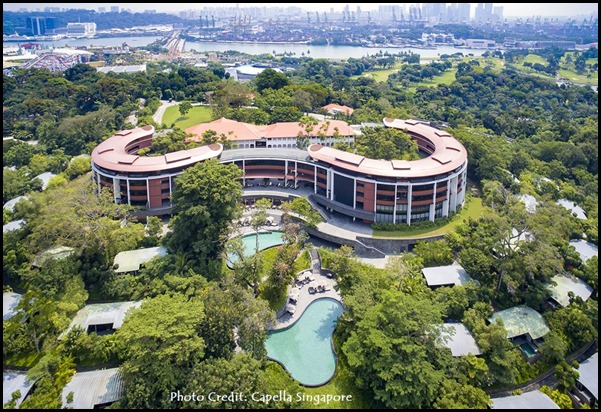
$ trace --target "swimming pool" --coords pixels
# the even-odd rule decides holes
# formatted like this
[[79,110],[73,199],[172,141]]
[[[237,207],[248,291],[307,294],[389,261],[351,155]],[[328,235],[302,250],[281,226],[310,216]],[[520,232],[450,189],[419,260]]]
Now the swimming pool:
[[343,305],[336,300],[329,298],[322,298],[314,301],[306,309],[300,318],[290,327],[284,330],[271,332],[265,343],[268,357],[281,363],[295,380],[306,386],[318,386],[327,383],[335,373],[336,367],[336,356],[332,348],[331,337],[338,319],[343,311]]
[[526,355],[528,357],[534,356],[536,353],[533,347],[528,343],[524,343],[520,345],[520,346],[522,350]]
[[[278,231],[272,231],[268,232],[261,232],[258,234],[259,238],[259,251],[266,249],[271,247],[280,245],[284,243],[282,237],[284,232]],[[256,234],[253,233],[242,236],[242,240],[244,245],[244,256],[251,256],[255,254],[256,240]],[[235,263],[237,260],[237,256],[233,255],[228,255],[227,261],[229,266],[231,263]]]

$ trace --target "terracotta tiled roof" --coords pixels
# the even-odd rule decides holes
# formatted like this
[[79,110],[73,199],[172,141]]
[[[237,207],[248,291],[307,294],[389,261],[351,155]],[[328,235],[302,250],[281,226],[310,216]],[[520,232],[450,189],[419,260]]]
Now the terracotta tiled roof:
[[339,112],[343,112],[349,115],[352,115],[354,111],[355,110],[350,107],[333,103],[327,105],[322,107],[325,110],[332,113]]
[[[281,122],[263,126],[259,126],[222,118],[209,123],[205,123],[193,126],[185,130],[186,132],[194,135],[188,140],[195,141],[200,141],[204,132],[208,130],[214,130],[218,135],[223,134],[227,135],[229,140],[237,141],[279,138],[295,138],[300,134],[307,135],[305,128],[298,122]],[[327,122],[319,122],[312,130],[312,135],[317,135],[326,124],[329,126],[322,131],[328,136],[332,136],[337,131],[342,136],[354,135],[355,134],[351,127],[346,122],[338,120],[331,120]]]

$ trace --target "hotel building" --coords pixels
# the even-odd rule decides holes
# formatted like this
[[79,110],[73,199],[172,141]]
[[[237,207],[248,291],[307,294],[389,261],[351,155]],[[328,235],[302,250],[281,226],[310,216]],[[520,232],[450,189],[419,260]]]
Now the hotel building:
[[299,128],[298,123],[258,126],[222,119],[214,122],[195,126],[186,131],[200,136],[204,130],[214,130],[219,134],[223,133],[238,144],[236,149],[226,150],[219,143],[153,157],[137,155],[138,150],[151,146],[154,129],[151,125],[120,132],[98,145],[92,152],[92,177],[99,187],[110,187],[114,189],[115,202],[125,202],[143,208],[142,215],[158,215],[169,214],[171,210],[170,200],[175,184],[175,177],[198,162],[216,157],[221,163],[233,163],[244,171],[242,184],[267,180],[280,182],[281,187],[276,190],[294,192],[295,188],[303,188],[312,201],[332,211],[369,223],[375,222],[408,223],[437,219],[457,210],[465,199],[467,164],[467,153],[464,147],[448,133],[430,126],[427,122],[414,120],[384,119],[384,125],[404,130],[416,141],[423,158],[413,161],[371,159],[330,147],[336,139],[333,128],[337,128],[338,139],[353,139],[354,133],[345,122],[322,129],[321,136],[317,136],[318,126],[314,128],[315,135],[308,137],[310,144],[306,150],[295,149],[297,134],[292,133],[292,128]]

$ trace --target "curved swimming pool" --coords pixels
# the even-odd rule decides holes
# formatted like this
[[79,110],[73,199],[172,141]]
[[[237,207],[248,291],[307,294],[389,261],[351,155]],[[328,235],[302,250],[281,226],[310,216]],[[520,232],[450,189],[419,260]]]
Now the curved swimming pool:
[[[284,242],[282,237],[285,232],[279,231],[270,231],[268,232],[259,232],[259,251],[275,246],[283,244]],[[252,234],[243,235],[242,239],[244,247],[244,256],[251,256],[255,254],[256,242],[256,233],[250,233]],[[239,259],[234,255],[230,256],[228,254],[227,261],[229,267]]]
[[336,367],[336,356],[333,350],[331,338],[338,319],[343,311],[343,305],[335,299],[327,298],[322,298],[316,300],[309,305],[299,319],[290,327],[283,330],[271,332],[266,341],[267,356],[281,363],[294,379],[307,386],[318,386],[327,383],[335,373]]

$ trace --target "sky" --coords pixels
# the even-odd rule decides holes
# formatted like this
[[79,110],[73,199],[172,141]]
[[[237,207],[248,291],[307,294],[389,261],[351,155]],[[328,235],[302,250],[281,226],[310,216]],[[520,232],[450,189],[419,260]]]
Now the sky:
[[[25,7],[32,11],[39,7],[42,11],[44,7],[79,8],[96,9],[102,7],[118,6],[123,8],[141,12],[147,9],[154,9],[159,12],[170,12],[193,9],[200,9],[211,6],[234,7],[238,4],[242,7],[261,7],[265,6],[280,7],[297,6],[310,11],[325,11],[329,12],[332,7],[336,11],[340,11],[348,4],[351,11],[355,11],[357,6],[361,7],[361,11],[376,10],[380,4],[418,4],[420,3],[330,3],[326,3],[141,3],[62,3],[3,3],[3,10],[16,11],[21,8]],[[544,16],[561,16],[565,17],[583,15],[588,16],[597,14],[598,3],[547,3],[543,5],[536,3],[493,3],[493,6],[504,6],[504,17],[524,17],[537,15]],[[472,18],[477,3],[472,3]]]

